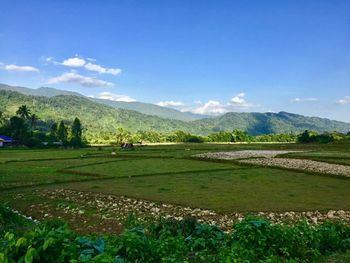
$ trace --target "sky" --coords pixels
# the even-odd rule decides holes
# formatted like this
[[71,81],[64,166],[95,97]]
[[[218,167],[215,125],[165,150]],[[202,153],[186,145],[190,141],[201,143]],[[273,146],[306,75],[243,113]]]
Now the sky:
[[327,0],[258,1],[154,0],[143,1],[125,0],[88,0],[32,1],[1,0],[0,5],[0,83],[36,88],[44,86],[80,92],[84,95],[115,100],[147,102],[200,114],[217,115],[230,111],[245,112],[271,112],[286,111],[311,116],[317,116],[350,122],[350,1]]

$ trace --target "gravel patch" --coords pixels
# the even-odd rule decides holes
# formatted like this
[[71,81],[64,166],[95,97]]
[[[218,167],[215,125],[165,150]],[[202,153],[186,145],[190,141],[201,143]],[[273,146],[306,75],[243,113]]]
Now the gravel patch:
[[136,199],[123,196],[117,196],[105,194],[88,192],[84,192],[62,189],[58,189],[53,191],[48,190],[37,192],[37,194],[43,196],[48,199],[55,200],[64,200],[75,203],[79,206],[74,208],[64,207],[56,207],[66,213],[72,213],[79,217],[84,215],[85,211],[92,208],[96,210],[96,215],[103,220],[115,220],[122,223],[127,219],[130,214],[134,215],[141,221],[152,219],[155,220],[159,219],[160,217],[181,220],[186,217],[195,217],[199,222],[217,225],[226,230],[230,230],[234,222],[241,221],[247,215],[254,215],[266,218],[274,223],[287,222],[292,223],[304,219],[311,223],[317,224],[329,220],[342,220],[350,225],[350,211],[337,210],[339,211],[332,210],[323,212],[316,211],[296,212],[292,211],[286,212],[266,212],[244,213],[218,213],[212,210],[202,209],[163,203],[157,203],[149,201]]
[[275,150],[245,150],[241,151],[221,152],[212,152],[194,155],[193,157],[212,159],[233,160],[237,159],[252,158],[258,157],[269,158],[276,157],[277,155],[291,153],[302,152],[304,151],[295,151]]
[[350,166],[343,165],[337,164],[333,164],[322,162],[304,159],[277,158],[257,158],[259,159],[240,160],[241,163],[255,164],[263,166],[269,166],[285,168],[292,169],[299,169],[314,172],[342,176],[346,177],[350,177]]

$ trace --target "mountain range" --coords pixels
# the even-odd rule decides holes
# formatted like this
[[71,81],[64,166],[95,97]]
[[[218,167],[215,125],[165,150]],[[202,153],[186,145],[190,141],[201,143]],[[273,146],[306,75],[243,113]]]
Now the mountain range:
[[115,101],[111,100],[88,97],[86,97],[79,93],[70,91],[62,90],[57,89],[48,87],[41,87],[37,89],[32,89],[24,87],[5,85],[7,84],[0,84],[0,90],[9,90],[18,92],[26,95],[41,96],[48,97],[52,97],[60,95],[69,95],[73,96],[84,97],[96,102],[110,106],[114,108],[132,110],[149,115],[157,116],[163,118],[186,121],[190,121],[208,117],[208,116],[190,113],[191,112],[183,112],[173,109],[156,105],[155,104],[139,102],[133,102]]
[[45,87],[36,89],[0,84],[0,110],[7,115],[13,115],[20,105],[26,104],[33,113],[37,114],[42,121],[49,122],[62,120],[71,121],[76,117],[80,118],[90,135],[98,133],[113,133],[117,128],[122,127],[132,132],[139,130],[150,130],[162,132],[171,132],[177,130],[181,130],[195,134],[202,135],[220,131],[237,129],[246,131],[253,135],[276,133],[294,133],[306,130],[312,130],[320,132],[329,131],[350,132],[350,124],[318,117],[310,117],[286,112],[272,113],[245,113],[231,112],[215,117],[200,116],[163,107],[152,104],[139,102],[121,102],[87,97],[78,93]]

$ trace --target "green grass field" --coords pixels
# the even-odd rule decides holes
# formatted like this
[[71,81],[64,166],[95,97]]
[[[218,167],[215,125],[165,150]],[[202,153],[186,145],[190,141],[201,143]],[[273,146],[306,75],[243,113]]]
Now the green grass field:
[[[306,151],[282,155],[282,157],[308,159],[331,163],[350,165],[350,148],[348,144],[309,145],[291,144],[177,144],[173,145],[143,146],[130,151],[124,151],[115,147],[89,148],[77,150],[53,149],[46,150],[0,149],[0,201],[25,214],[41,221],[52,218],[65,220],[75,231],[83,234],[96,233],[120,233],[125,221],[119,212],[111,212],[104,202],[99,201],[94,204],[95,195],[105,196],[107,202],[111,196],[122,196],[126,198],[151,201],[161,205],[178,205],[187,207],[209,209],[223,215],[229,215],[238,212],[242,213],[259,212],[309,211],[350,210],[350,179],[301,171],[293,171],[280,168],[266,168],[250,165],[243,165],[236,161],[202,160],[191,157],[196,154],[217,151],[262,150],[293,150]],[[323,262],[347,262],[349,255],[341,253],[328,258]],[[71,189],[77,195],[68,195]],[[151,216],[150,211],[146,209],[145,213]],[[134,211],[135,207],[130,207],[128,211]],[[117,215],[119,219],[109,217]],[[115,155],[110,154],[115,151]]]
[[[17,206],[12,197],[17,193],[29,193],[35,189],[57,189],[61,188],[121,195],[163,203],[169,203],[202,208],[208,208],[219,212],[280,211],[296,211],[337,209],[350,210],[350,179],[336,178],[335,177],[274,168],[265,168],[241,165],[233,161],[204,161],[191,158],[194,154],[212,151],[230,151],[250,149],[303,150],[308,152],[285,155],[292,158],[304,158],[333,163],[350,164],[350,151],[348,145],[332,144],[327,145],[269,144],[179,144],[175,145],[166,145],[137,147],[134,151],[124,151],[111,147],[74,150],[55,149],[51,150],[0,150],[0,187],[1,191],[0,199]],[[111,155],[112,150],[116,150],[117,154]]]

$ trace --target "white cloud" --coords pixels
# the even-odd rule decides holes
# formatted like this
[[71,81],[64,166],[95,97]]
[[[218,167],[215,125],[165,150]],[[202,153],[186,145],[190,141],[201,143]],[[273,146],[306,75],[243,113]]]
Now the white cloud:
[[86,63],[86,62],[83,58],[75,57],[73,58],[69,58],[63,61],[62,64],[62,65],[72,67],[81,67],[85,65]]
[[162,101],[157,103],[158,106],[167,107],[179,107],[184,106],[184,103],[180,101],[174,101],[170,100],[172,101]]
[[314,97],[308,98],[298,98],[298,97],[293,99],[290,101],[295,102],[307,102],[318,101],[318,98],[312,98]]
[[232,98],[231,97],[231,102],[234,104],[242,105],[246,104],[246,102],[244,98],[245,97],[245,93],[240,93],[238,94]]
[[44,62],[44,65],[46,65],[50,63],[56,65],[61,65],[61,63],[54,60],[54,57],[49,57],[43,56],[39,59]]
[[85,66],[84,66],[87,70],[95,72],[102,74],[106,74],[117,75],[121,73],[121,69],[117,68],[105,68],[97,64],[95,64],[88,62],[90,63],[85,64]]
[[51,78],[48,80],[48,84],[69,83],[78,83],[82,86],[87,87],[112,87],[113,83],[97,79],[96,78],[79,75],[80,74],[73,72],[69,72],[71,73],[65,73],[60,76],[55,77]]
[[222,103],[218,101],[214,100],[209,100],[209,101],[194,108],[190,109],[191,112],[199,114],[214,115],[224,114],[224,113],[245,109],[246,111],[246,109],[259,105],[255,105],[246,101],[244,97],[245,97],[245,93],[242,92],[231,98],[231,100],[227,103]]
[[245,93],[242,92],[231,98],[230,102],[222,102],[215,100],[211,99],[206,102],[203,102],[199,100],[195,100],[191,105],[186,105],[180,101],[162,101],[157,103],[157,105],[165,107],[170,107],[174,108],[183,112],[187,112],[187,111],[198,114],[209,115],[218,115],[223,114],[228,112],[237,111],[247,110],[249,108],[259,106],[254,104],[247,102],[245,98]]
[[338,100],[336,103],[339,104],[343,105],[348,104],[350,104],[350,96],[344,96],[343,98]]
[[31,66],[20,66],[12,64],[6,65],[1,64],[3,65],[0,68],[1,69],[12,72],[39,72],[39,69]]
[[98,94],[95,96],[91,96],[95,98],[110,100],[115,101],[131,102],[133,102],[137,101],[129,96],[125,95],[114,94],[109,92],[102,92]]
[[191,110],[191,112],[198,114],[203,114],[216,115],[223,114],[227,112],[228,112],[227,105],[224,105],[222,104],[218,101],[213,100],[209,100],[208,102],[198,107]]
[[119,74],[123,71],[122,70],[118,68],[107,68],[97,64],[93,63],[91,63],[96,61],[96,59],[90,58],[85,58],[87,59],[81,58],[76,56],[76,57],[69,58],[63,61],[61,64],[65,66],[78,68],[83,66],[86,70],[99,73],[100,74],[110,74],[115,76]]

